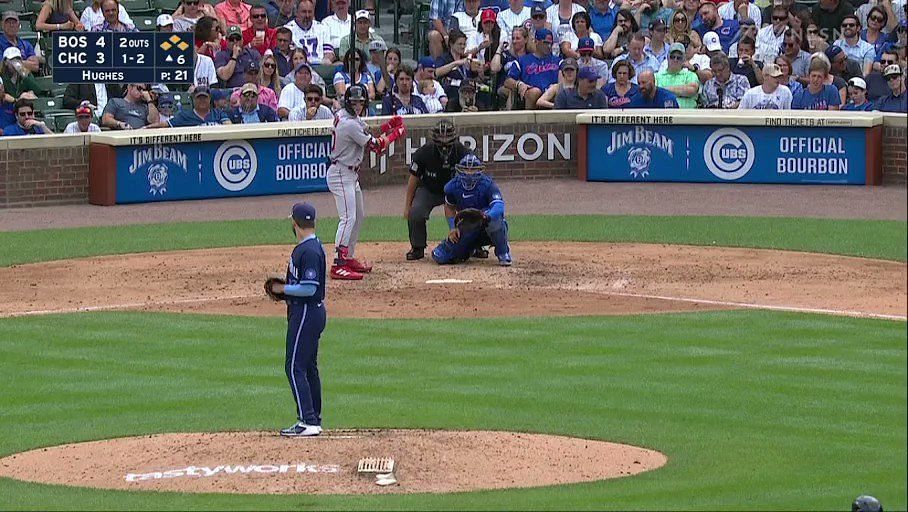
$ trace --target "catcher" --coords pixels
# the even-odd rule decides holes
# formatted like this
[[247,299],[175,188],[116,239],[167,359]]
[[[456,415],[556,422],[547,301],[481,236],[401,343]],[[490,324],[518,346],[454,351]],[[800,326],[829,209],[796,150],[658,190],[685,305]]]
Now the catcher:
[[288,322],[286,341],[285,372],[288,378],[295,403],[298,421],[293,425],[280,431],[280,435],[288,437],[317,436],[322,432],[321,421],[322,400],[320,379],[317,364],[317,356],[320,336],[326,325],[326,311],[324,306],[326,257],[321,241],[315,235],[316,210],[309,202],[302,202],[294,205],[292,211],[293,230],[297,243],[292,252],[285,279],[269,278],[265,283],[265,293],[275,301],[286,301]]
[[484,166],[481,160],[473,154],[466,154],[455,167],[456,176],[444,186],[446,216],[451,230],[446,240],[442,241],[432,252],[433,259],[439,264],[450,264],[464,262],[478,249],[485,245],[491,244],[495,246],[495,253],[501,266],[510,266],[512,262],[508,240],[508,225],[504,217],[505,205],[499,188],[491,178],[483,173]]

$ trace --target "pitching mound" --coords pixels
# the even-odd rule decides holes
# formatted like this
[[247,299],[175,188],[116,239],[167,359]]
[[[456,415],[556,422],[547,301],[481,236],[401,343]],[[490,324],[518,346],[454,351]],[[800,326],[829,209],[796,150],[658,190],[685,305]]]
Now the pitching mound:
[[[428,259],[414,262],[404,261],[407,243],[363,243],[357,253],[375,264],[375,269],[364,281],[329,282],[327,307],[331,318],[426,318],[626,314],[747,307],[820,312],[905,319],[907,274],[905,263],[787,251],[641,244],[522,242],[513,244],[514,267],[499,267],[494,257],[442,268]],[[290,245],[212,249],[108,256],[0,268],[0,281],[9,285],[0,288],[0,317],[59,312],[124,309],[250,315],[285,316],[286,308],[265,298],[261,285],[266,276],[284,273]]]
[[[113,489],[214,493],[315,494],[438,493],[541,486],[585,482],[628,476],[663,466],[667,460],[662,453],[633,446],[562,436],[486,431],[375,430],[328,431],[315,438],[283,438],[269,432],[166,434],[88,442],[32,450],[0,459],[0,476],[33,482]],[[357,473],[359,459],[372,457],[393,459],[396,484],[376,485],[376,475]]]

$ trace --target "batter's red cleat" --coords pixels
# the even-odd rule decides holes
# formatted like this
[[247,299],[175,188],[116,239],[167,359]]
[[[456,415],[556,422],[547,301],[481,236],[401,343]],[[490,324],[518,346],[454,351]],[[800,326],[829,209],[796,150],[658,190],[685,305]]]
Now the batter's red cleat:
[[352,270],[347,266],[332,265],[331,269],[329,274],[332,279],[345,280],[359,280],[363,279],[363,274],[359,272]]
[[361,273],[368,273],[372,271],[372,266],[365,262],[361,262],[354,258],[348,258],[346,261],[346,267],[350,270]]

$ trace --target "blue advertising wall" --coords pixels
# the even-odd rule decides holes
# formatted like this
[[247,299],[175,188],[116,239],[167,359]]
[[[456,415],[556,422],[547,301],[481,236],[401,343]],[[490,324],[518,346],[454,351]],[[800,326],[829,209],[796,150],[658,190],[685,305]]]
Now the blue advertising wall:
[[590,125],[588,129],[588,181],[738,182],[743,183],[832,184],[864,184],[866,179],[866,134],[864,129],[846,128],[825,128],[733,127],[672,125]]
[[325,177],[329,163],[330,137],[326,136],[221,141],[184,144],[166,144],[116,147],[116,203],[126,203],[298,193],[328,190]]

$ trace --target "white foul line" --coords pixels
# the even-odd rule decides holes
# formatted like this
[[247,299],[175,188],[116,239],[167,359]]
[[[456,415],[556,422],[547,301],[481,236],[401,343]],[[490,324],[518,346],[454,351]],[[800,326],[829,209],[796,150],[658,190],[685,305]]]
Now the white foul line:
[[[752,309],[760,309],[776,311],[825,314],[851,317],[906,321],[908,317],[901,315],[894,315],[848,310],[773,305],[683,297],[624,292],[604,291],[593,292],[605,295],[651,299],[679,302],[694,303]],[[217,297],[182,299],[167,301],[156,301],[96,306],[87,306],[47,310],[36,310],[7,313],[0,313],[0,318],[8,318],[55,314],[132,309],[154,306],[199,303],[225,300],[259,298],[259,294],[251,295],[247,294]]]
[[624,292],[598,291],[596,293],[618,296],[657,299],[669,301],[696,303],[754,309],[761,309],[779,311],[826,314],[855,317],[907,321],[908,317],[901,315],[893,315],[846,310],[829,309],[773,305],[704,299],[697,298],[679,297]]

